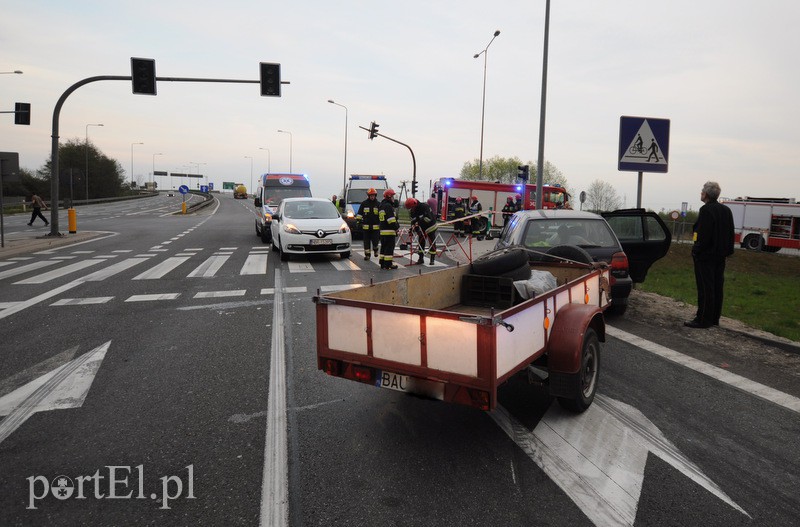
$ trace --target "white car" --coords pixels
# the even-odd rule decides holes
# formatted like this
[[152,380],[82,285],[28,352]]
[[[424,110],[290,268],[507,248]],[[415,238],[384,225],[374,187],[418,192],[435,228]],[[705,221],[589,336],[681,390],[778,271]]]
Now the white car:
[[284,199],[273,217],[270,225],[273,250],[280,252],[281,260],[288,261],[291,254],[338,254],[343,258],[350,258],[352,239],[350,230],[334,204],[328,199],[305,197]]

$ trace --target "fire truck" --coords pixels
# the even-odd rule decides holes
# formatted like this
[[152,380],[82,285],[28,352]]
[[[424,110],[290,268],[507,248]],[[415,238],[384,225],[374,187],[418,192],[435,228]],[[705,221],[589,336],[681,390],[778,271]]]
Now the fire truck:
[[742,248],[755,251],[776,252],[783,248],[800,249],[800,205],[792,198],[761,198],[745,197],[732,200],[721,200],[723,204],[730,208],[733,214],[735,233],[735,241],[740,244]]
[[[494,230],[503,229],[503,218],[501,212],[509,197],[521,196],[524,210],[536,209],[536,185],[519,183],[515,184],[483,181],[471,181],[453,178],[441,178],[434,186],[434,193],[439,205],[439,216],[444,221],[453,219],[452,209],[457,197],[461,197],[465,202],[468,208],[471,197],[476,195],[485,213],[491,208],[494,213],[490,218],[492,224],[487,223],[486,228],[487,234]],[[544,185],[543,208],[548,209],[571,208],[569,202],[570,196],[563,187],[556,185]]]

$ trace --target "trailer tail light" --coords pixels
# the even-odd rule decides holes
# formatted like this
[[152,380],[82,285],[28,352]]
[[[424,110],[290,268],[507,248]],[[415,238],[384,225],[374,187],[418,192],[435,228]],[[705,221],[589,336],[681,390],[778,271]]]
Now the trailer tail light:
[[339,361],[332,359],[325,359],[323,363],[323,371],[327,374],[333,376],[339,376]]
[[482,410],[489,411],[489,393],[485,391],[476,389],[469,388],[468,392],[470,396],[472,406]]
[[360,366],[353,366],[352,371],[354,380],[364,383],[372,384],[374,377],[373,371],[371,368]]

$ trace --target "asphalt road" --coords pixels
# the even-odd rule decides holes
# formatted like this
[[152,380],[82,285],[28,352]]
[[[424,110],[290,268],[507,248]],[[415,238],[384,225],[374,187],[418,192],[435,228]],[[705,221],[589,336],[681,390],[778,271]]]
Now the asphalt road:
[[[587,413],[577,417],[560,410],[542,390],[515,377],[501,392],[501,410],[487,413],[328,377],[316,369],[313,295],[317,290],[379,281],[393,275],[355,252],[349,261],[323,256],[284,262],[255,236],[251,201],[221,196],[218,205],[187,216],[173,215],[181,199],[162,197],[78,209],[81,229],[107,233],[84,243],[0,259],[0,525],[198,525],[283,525],[795,525],[800,503],[796,490],[800,485],[800,388],[796,377],[763,359],[739,365],[736,374],[719,367],[727,351],[713,345],[701,346],[675,332],[626,319],[612,319],[603,352],[599,397]],[[23,218],[6,218],[6,232],[25,229]],[[397,276],[421,271],[416,265],[395,270]],[[486,240],[475,246],[476,253],[493,245]],[[440,257],[440,265],[455,265],[452,257]]]

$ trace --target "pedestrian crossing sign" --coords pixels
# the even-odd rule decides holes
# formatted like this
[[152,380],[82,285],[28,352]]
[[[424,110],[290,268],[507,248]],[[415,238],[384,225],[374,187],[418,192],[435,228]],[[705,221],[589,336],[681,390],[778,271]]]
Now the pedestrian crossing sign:
[[620,128],[618,162],[618,170],[623,171],[650,172],[659,172],[666,173],[668,169],[670,119],[622,116],[620,120]]

